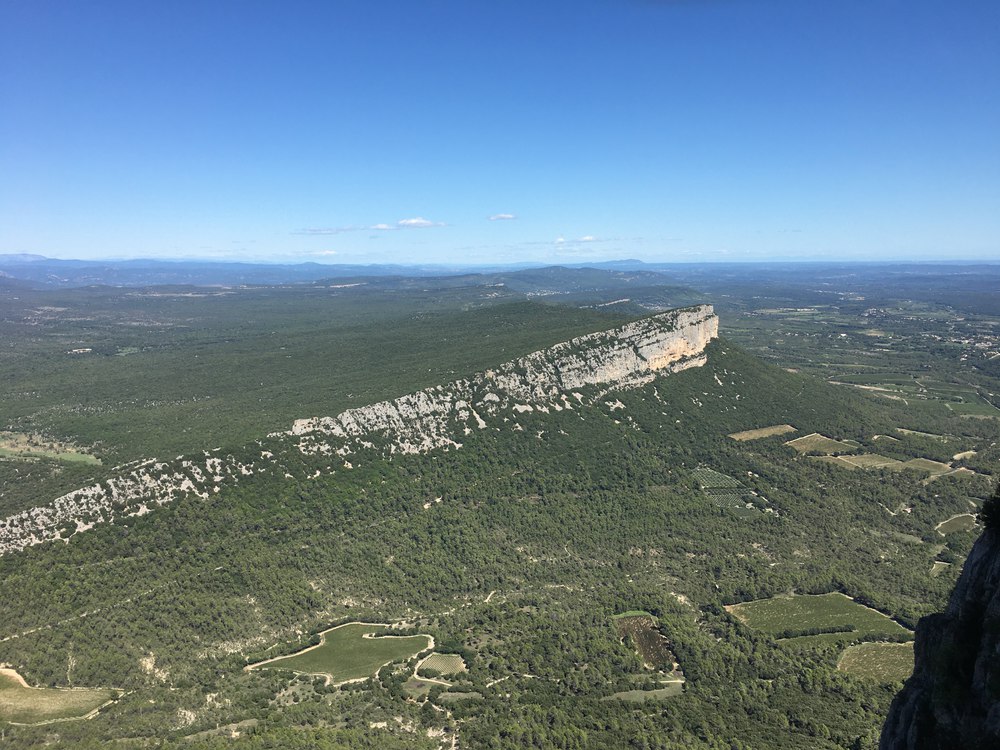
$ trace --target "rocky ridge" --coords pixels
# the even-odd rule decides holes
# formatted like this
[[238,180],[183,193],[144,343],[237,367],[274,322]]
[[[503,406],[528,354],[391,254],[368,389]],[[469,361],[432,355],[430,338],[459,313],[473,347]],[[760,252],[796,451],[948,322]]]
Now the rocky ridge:
[[284,472],[279,453],[288,449],[309,456],[342,458],[344,468],[351,468],[345,458],[362,449],[375,449],[387,456],[461,447],[461,438],[486,428],[515,428],[517,414],[570,410],[581,404],[593,403],[611,391],[641,387],[659,375],[704,365],[706,345],[718,335],[718,320],[710,304],[661,313],[608,331],[585,335],[526,356],[471,377],[327,417],[297,420],[290,431],[273,434],[254,448],[260,456],[251,461],[215,451],[168,461],[149,460],[121,468],[116,476],[66,494],[47,505],[36,507],[0,520],[0,556],[48,541],[65,541],[95,525],[145,513],[183,497],[205,498],[254,473]]

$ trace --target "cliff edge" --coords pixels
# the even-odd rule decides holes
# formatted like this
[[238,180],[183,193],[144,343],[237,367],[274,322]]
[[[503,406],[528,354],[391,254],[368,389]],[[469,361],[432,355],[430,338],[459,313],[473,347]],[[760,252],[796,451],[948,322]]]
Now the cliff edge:
[[329,466],[315,468],[311,478],[334,471],[333,458],[341,459],[337,467],[352,468],[346,458],[362,450],[374,450],[383,457],[462,448],[461,440],[481,429],[518,429],[517,416],[526,413],[570,410],[594,402],[610,391],[637,388],[662,375],[706,364],[706,347],[718,334],[718,318],[709,304],[660,313],[616,328],[583,336],[535,352],[469,378],[343,412],[334,417],[315,417],[297,420],[290,431],[274,433],[242,450],[239,457],[214,450],[169,461],[148,460],[121,467],[110,478],[65,494],[52,502],[0,519],[0,556],[42,543],[67,540],[100,524],[144,514],[184,497],[208,498],[250,475],[272,473],[292,480],[301,469],[302,455],[332,460]]
[[985,531],[973,547],[945,612],[921,618],[916,631],[914,672],[893,702],[881,736],[880,750],[941,750],[954,748],[981,750],[1000,748],[1000,524],[990,522],[988,506],[1000,506],[999,489],[984,509]]

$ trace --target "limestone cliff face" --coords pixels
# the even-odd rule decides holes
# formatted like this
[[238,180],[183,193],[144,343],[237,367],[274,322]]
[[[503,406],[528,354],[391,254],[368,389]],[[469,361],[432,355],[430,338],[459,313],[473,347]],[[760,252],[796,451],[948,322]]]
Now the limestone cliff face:
[[650,381],[662,372],[674,372],[705,363],[704,350],[709,341],[718,335],[718,319],[710,305],[702,305],[657,315],[608,331],[583,336],[531,354],[475,376],[399,398],[344,412],[337,416],[297,420],[290,433],[301,437],[299,445],[302,452],[347,455],[359,447],[383,446],[390,453],[417,453],[444,446],[460,447],[458,439],[514,413],[570,409],[588,397],[578,391],[596,385],[602,393],[618,388],[635,388]]
[[48,541],[63,541],[100,523],[138,515],[185,496],[205,498],[245,476],[260,473],[285,473],[281,453],[294,450],[306,455],[346,457],[362,449],[373,449],[386,456],[460,447],[463,437],[487,427],[516,429],[519,413],[571,410],[614,389],[635,388],[662,374],[705,364],[705,347],[718,333],[718,320],[711,306],[703,305],[660,314],[608,331],[583,336],[531,354],[475,376],[328,417],[297,420],[289,432],[270,434],[266,449],[259,443],[253,461],[213,452],[163,463],[151,460],[124,468],[113,478],[68,493],[49,503],[0,520],[0,556]]
[[880,750],[943,750],[948,749],[983,750],[1000,748],[1000,531],[987,529],[973,548],[945,612],[921,618],[916,631],[915,671],[893,703],[881,737]]

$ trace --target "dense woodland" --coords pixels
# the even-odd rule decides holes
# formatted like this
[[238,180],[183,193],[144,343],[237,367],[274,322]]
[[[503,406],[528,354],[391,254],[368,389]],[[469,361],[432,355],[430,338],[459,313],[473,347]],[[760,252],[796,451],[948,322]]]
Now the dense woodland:
[[[897,685],[865,681],[836,670],[840,646],[794,648],[741,624],[724,606],[787,592],[843,592],[913,628],[919,617],[942,607],[979,529],[940,535],[936,523],[976,508],[993,488],[1000,420],[963,418],[931,401],[908,403],[837,385],[757,356],[751,316],[733,319],[733,335],[710,344],[707,364],[610,397],[624,405],[518,415],[519,430],[486,431],[465,437],[462,449],[385,460],[376,448],[352,457],[352,468],[311,478],[331,462],[288,450],[266,434],[300,416],[323,414],[449,380],[586,331],[613,326],[636,309],[615,312],[491,299],[464,288],[375,301],[318,291],[255,292],[238,303],[262,311],[245,332],[227,297],[142,301],[79,291],[76,304],[95,307],[88,323],[59,319],[30,325],[9,299],[3,324],[15,341],[0,363],[19,395],[4,401],[4,430],[41,431],[93,450],[105,464],[98,468],[48,460],[0,462],[3,510],[7,514],[76,486],[126,460],[216,447],[252,456],[269,447],[281,457],[282,470],[254,476],[203,501],[194,499],[0,559],[0,662],[15,666],[32,685],[118,686],[125,695],[93,720],[1,729],[7,747],[73,746],[224,748],[437,748],[458,733],[460,747],[633,748],[871,748]],[[433,634],[440,651],[463,654],[470,669],[454,687],[417,700],[406,692],[407,669],[391,664],[365,682],[333,687],[314,677],[279,671],[243,671],[246,664],[297,650],[331,625],[353,620],[405,623],[402,631]],[[655,685],[632,647],[617,636],[611,616],[634,609],[654,614],[687,678],[682,696],[639,704],[607,699],[616,692]],[[785,447],[788,438],[813,432],[860,443],[860,450],[903,460],[920,457],[946,461],[962,450],[978,451],[961,462],[981,475],[934,478],[915,471],[849,470]],[[695,478],[702,466],[735,478],[755,493],[752,509],[738,514],[713,502]],[[784,422],[796,426],[796,434],[737,443],[727,433]],[[170,321],[158,346],[122,321],[137,314]],[[100,340],[105,348],[87,361],[64,353]],[[951,362],[924,352],[925,364],[944,372]],[[146,305],[188,305],[182,314]],[[953,563],[932,577],[933,561]]]

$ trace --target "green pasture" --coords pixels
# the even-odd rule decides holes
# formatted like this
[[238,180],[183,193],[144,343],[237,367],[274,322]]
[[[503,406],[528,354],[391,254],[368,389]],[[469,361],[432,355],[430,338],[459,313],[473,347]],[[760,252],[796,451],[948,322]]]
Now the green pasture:
[[402,636],[387,635],[388,626],[359,623],[349,623],[323,633],[321,644],[292,655],[255,665],[251,668],[274,669],[286,669],[301,673],[327,675],[335,684],[365,678],[374,674],[385,664],[410,658],[431,645],[431,637],[424,635]]
[[83,688],[38,688],[26,686],[7,669],[0,673],[0,721],[27,724],[35,724],[84,718],[117,696],[117,691],[104,688],[87,689]]
[[972,514],[961,514],[950,518],[938,524],[935,528],[941,535],[947,535],[956,532],[972,530],[975,526],[976,522],[976,516]]

